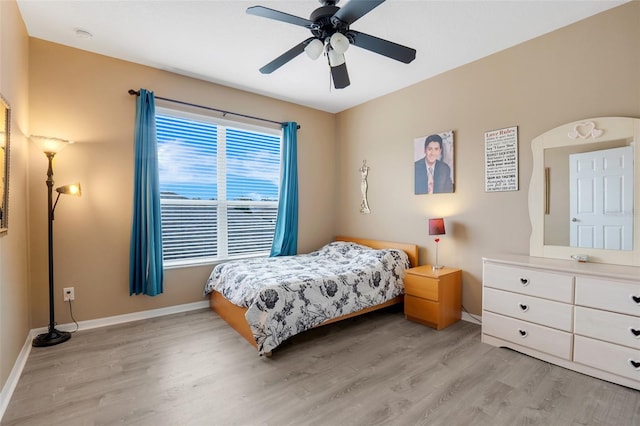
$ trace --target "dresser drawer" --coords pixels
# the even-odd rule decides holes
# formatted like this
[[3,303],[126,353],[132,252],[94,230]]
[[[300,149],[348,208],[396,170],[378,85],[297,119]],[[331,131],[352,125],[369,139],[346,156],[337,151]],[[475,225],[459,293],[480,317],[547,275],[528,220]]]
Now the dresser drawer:
[[576,335],[574,341],[574,362],[580,363],[586,365],[640,382],[640,354],[637,350]]
[[486,263],[484,264],[483,281],[484,286],[510,291],[567,303],[573,303],[573,275],[564,274],[541,271],[533,269],[513,267]]
[[566,331],[572,331],[573,321],[573,306],[568,304],[548,300],[520,294],[489,288],[485,288],[483,298],[483,309],[496,313],[550,327]]
[[438,301],[438,280],[427,278],[418,275],[408,274],[405,275],[405,294],[411,295],[435,301]]
[[624,282],[586,277],[578,277],[576,281],[576,290],[575,303],[582,306],[591,307],[632,315],[640,316],[640,283]]
[[575,333],[581,335],[619,344],[640,350],[640,317],[626,315],[593,309],[578,306],[575,309]]
[[409,295],[405,295],[404,302],[404,312],[407,319],[411,319],[432,324],[438,324],[439,307],[439,303],[415,297]]
[[483,318],[482,332],[486,334],[524,346],[542,352],[564,359],[570,360],[572,352],[572,334],[527,322],[484,311]]

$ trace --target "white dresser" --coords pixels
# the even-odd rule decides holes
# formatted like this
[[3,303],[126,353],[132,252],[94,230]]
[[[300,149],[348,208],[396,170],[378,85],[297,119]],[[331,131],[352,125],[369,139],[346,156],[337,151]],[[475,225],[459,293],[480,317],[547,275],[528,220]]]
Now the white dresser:
[[514,255],[483,258],[483,306],[482,341],[495,346],[507,347],[537,358],[592,376],[640,390],[640,268],[635,267],[588,263]]

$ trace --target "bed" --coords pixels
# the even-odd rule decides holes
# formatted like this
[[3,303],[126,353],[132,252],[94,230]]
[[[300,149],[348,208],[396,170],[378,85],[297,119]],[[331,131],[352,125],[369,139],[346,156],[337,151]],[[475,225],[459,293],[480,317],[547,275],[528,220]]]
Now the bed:
[[403,302],[404,292],[404,273],[407,268],[418,264],[418,245],[339,236],[333,242],[312,253],[294,256],[243,260],[224,263],[215,267],[205,285],[204,293],[209,295],[211,308],[244,338],[255,347],[260,355],[271,355],[271,351],[291,336],[312,328],[370,312]]

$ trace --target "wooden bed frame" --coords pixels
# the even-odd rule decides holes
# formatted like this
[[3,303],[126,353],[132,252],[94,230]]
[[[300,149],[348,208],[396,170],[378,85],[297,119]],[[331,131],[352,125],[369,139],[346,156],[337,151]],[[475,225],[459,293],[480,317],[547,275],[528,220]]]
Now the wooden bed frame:
[[[217,291],[213,291],[210,295],[210,307],[245,339],[257,349],[257,346],[250,328],[245,318],[246,308],[237,306],[230,302]],[[334,240],[352,242],[370,247],[376,249],[384,249],[393,248],[402,250],[406,252],[409,258],[412,267],[418,265],[418,246],[414,244],[391,242],[386,241],[338,236]],[[403,302],[404,298],[403,294],[381,304],[372,306],[352,313],[328,320],[316,326],[317,327],[360,315],[390,306]]]

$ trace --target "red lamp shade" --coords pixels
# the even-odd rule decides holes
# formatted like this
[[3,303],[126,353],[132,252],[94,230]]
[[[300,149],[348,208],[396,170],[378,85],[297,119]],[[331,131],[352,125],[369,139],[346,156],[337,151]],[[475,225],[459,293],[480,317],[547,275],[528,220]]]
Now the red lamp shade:
[[445,234],[445,230],[444,219],[442,218],[437,218],[433,219],[429,219],[429,235],[443,235]]

